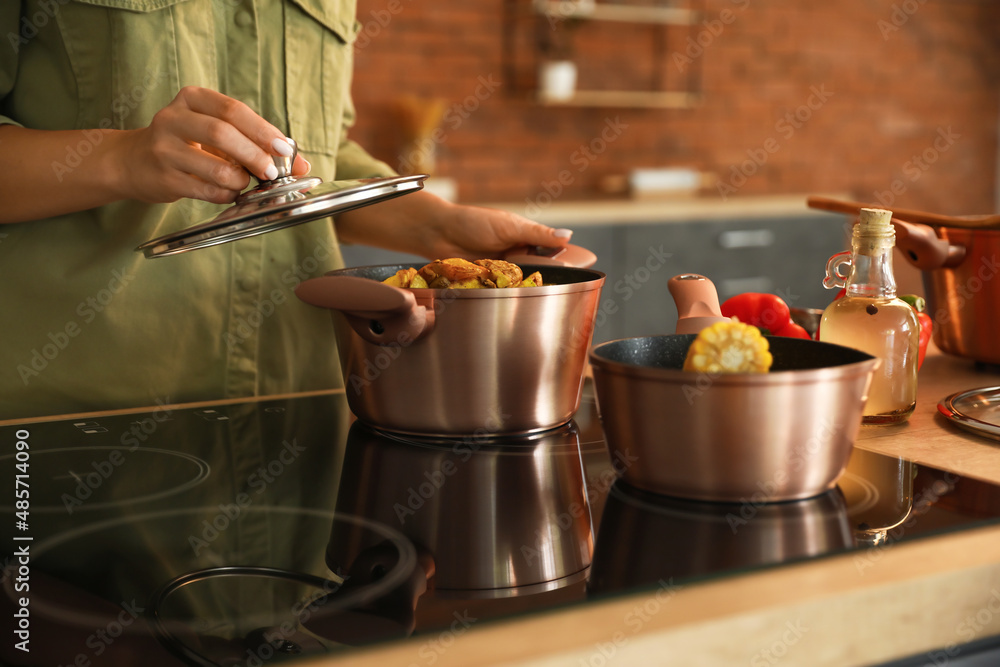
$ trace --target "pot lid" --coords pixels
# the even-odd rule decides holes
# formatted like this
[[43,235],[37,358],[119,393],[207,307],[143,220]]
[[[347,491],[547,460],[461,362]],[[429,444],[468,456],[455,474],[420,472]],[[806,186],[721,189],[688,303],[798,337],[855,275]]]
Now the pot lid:
[[938,405],[938,411],[955,425],[973,433],[996,440],[1000,440],[1000,386],[977,388],[959,392],[948,396],[940,401]]
[[215,217],[189,228],[148,241],[137,248],[148,258],[162,257],[245,238],[308,222],[383,201],[422,189],[426,175],[333,181],[324,183],[320,178],[308,176],[297,178],[290,174],[295,155],[294,151],[292,156],[273,158],[279,174],[274,180],[262,181],[254,188],[240,194],[233,205]]

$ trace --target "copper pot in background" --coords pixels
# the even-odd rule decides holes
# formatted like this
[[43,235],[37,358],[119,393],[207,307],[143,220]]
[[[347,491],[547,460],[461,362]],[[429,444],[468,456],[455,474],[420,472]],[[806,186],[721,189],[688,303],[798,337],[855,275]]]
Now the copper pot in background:
[[[896,244],[910,263],[921,270],[928,312],[934,321],[933,338],[938,348],[949,354],[987,363],[1000,363],[1000,347],[997,343],[997,333],[1000,329],[1000,216],[949,216],[905,209],[891,208],[896,235]],[[822,197],[811,197],[807,199],[809,207],[856,215],[865,204],[830,199]]]
[[[1000,330],[1000,229],[966,229],[939,227],[934,230],[938,238],[953,247],[965,249],[963,259],[952,266],[942,262],[940,267],[922,272],[928,311],[934,322],[933,337],[935,344],[946,353],[988,363],[1000,363],[1000,346],[997,341]],[[924,245],[903,247],[908,256],[924,250]]]
[[520,264],[526,275],[538,269],[545,283],[543,287],[504,289],[399,289],[379,282],[410,265],[384,265],[339,270],[301,283],[295,293],[307,303],[331,309],[349,405],[360,420],[389,431],[426,436],[517,435],[541,431],[567,423],[579,407],[588,349],[591,341],[604,273],[577,267]]

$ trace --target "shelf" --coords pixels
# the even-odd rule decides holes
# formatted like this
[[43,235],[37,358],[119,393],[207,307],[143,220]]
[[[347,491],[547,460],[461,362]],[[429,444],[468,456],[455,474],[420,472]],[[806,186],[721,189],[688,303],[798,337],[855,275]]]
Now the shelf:
[[551,98],[542,93],[538,93],[538,102],[545,106],[615,107],[644,108],[662,108],[683,109],[696,107],[701,101],[701,95],[689,92],[657,91],[633,91],[617,90],[599,91],[595,90],[589,91],[579,90],[570,98]]
[[597,2],[591,3],[569,0],[534,0],[534,7],[540,14],[559,19],[584,19],[604,21],[678,25],[693,25],[699,20],[698,12],[685,8],[643,6]]
[[[623,0],[504,0],[504,30],[502,63],[507,92],[546,107],[590,107],[665,109],[689,109],[701,105],[701,66],[698,58],[686,72],[674,72],[670,66],[670,45],[684,39],[693,40],[702,27],[699,22],[704,15],[704,0],[658,0],[655,5],[630,4]],[[603,85],[617,86],[610,64],[600,78],[583,84],[595,88],[579,90],[571,98],[553,97],[537,90],[542,86],[541,67],[545,58],[552,60],[560,53],[570,60],[575,60],[571,54],[579,52],[583,61],[588,38],[608,39],[622,29],[606,24],[597,27],[596,22],[638,23],[648,27],[635,28],[652,40],[633,40],[630,34],[618,35],[625,47],[633,42],[639,47],[653,52],[649,56],[624,48],[620,54],[616,51],[604,57],[619,57],[623,68],[638,57],[644,65],[634,73],[650,81],[645,84],[637,80],[634,89],[602,90]],[[574,46],[573,37],[584,42]],[[607,48],[607,42],[596,43]]]

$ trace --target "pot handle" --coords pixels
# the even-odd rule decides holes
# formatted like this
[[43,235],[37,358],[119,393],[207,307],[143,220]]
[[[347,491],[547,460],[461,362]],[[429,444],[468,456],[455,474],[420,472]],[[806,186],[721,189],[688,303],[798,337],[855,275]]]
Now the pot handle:
[[716,322],[730,320],[722,315],[717,290],[711,280],[704,276],[696,274],[680,274],[668,280],[668,288],[674,300],[678,313],[678,320],[675,333],[680,334],[696,333]]
[[303,281],[294,290],[297,297],[309,305],[341,311],[354,331],[365,340],[377,345],[408,345],[428,334],[433,328],[435,312],[432,305],[418,305],[413,292],[374,280],[360,277],[327,274],[323,276]]
[[517,264],[535,264],[582,268],[588,268],[596,264],[597,258],[594,253],[580,246],[569,244],[562,247],[551,248],[538,246],[519,246],[504,252],[502,259]]
[[951,268],[960,265],[966,254],[966,247],[962,245],[952,245],[945,239],[939,238],[931,226],[906,222],[893,218],[892,223],[896,232],[896,244],[903,252],[908,261],[914,266],[922,270],[928,271],[940,268]]

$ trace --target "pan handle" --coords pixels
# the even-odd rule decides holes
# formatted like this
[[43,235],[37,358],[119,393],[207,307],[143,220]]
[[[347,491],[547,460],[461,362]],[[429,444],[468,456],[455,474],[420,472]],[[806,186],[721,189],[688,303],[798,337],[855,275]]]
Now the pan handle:
[[[964,259],[966,252],[965,246],[951,244],[946,240],[938,237],[930,224],[970,228],[978,227],[974,220],[969,219],[964,226],[961,219],[904,209],[893,209],[892,223],[896,232],[896,244],[903,252],[908,261],[917,268],[928,271],[940,268],[952,268],[958,266]],[[857,216],[866,205],[856,202],[846,201],[817,196],[809,196],[806,204],[812,208]]]
[[1000,224],[1000,215],[993,214],[987,215],[957,216],[944,215],[921,211],[888,206],[877,204],[865,204],[857,202],[834,199],[820,196],[808,196],[806,205],[816,209],[858,215],[862,208],[880,208],[892,211],[894,217],[911,223],[967,229],[996,229]]
[[716,322],[731,319],[722,316],[717,290],[711,280],[704,276],[696,274],[680,274],[668,280],[668,288],[675,301],[678,313],[678,320],[675,333],[680,334],[696,333]]
[[580,246],[569,244],[563,247],[551,248],[536,246],[519,246],[504,252],[503,259],[516,264],[535,264],[582,268],[588,268],[596,264],[597,258],[594,253]]
[[903,252],[908,261],[914,266],[922,270],[928,271],[940,268],[952,268],[961,264],[966,254],[966,247],[962,245],[954,245],[939,237],[932,228],[926,225],[906,222],[893,218],[892,223],[896,232],[896,244]]
[[412,291],[399,288],[374,280],[353,276],[326,275],[304,281],[294,289],[297,297],[310,305],[339,311],[343,313],[352,329],[365,340],[377,345],[408,345],[428,334],[433,328],[435,314],[432,303],[427,305],[418,305]]

